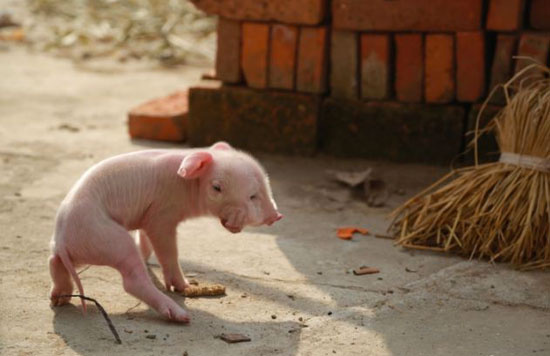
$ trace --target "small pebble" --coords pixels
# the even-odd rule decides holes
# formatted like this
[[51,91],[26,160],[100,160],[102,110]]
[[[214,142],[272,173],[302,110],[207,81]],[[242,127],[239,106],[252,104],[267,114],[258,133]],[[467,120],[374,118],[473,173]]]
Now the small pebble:
[[274,314],[272,315],[271,316],[272,319],[276,319],[278,317]]
[[332,312],[330,311],[326,314],[330,316],[331,314],[332,316]]
[[156,335],[152,334],[148,335],[147,334],[146,338],[151,339],[156,339]]

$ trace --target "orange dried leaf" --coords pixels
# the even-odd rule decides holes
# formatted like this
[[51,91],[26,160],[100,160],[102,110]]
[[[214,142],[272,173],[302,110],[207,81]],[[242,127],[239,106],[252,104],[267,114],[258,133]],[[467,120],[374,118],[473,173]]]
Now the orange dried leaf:
[[337,235],[340,239],[349,240],[351,239],[353,234],[357,232],[366,235],[368,234],[368,230],[366,229],[354,227],[340,227],[342,228],[338,228]]

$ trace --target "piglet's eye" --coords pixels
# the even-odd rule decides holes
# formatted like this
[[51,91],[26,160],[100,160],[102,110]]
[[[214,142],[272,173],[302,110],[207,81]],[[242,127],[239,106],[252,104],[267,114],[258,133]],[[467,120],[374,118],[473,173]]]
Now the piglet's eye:
[[220,192],[221,192],[222,189],[221,188],[219,185],[213,185],[212,187],[215,191]]
[[255,194],[254,194],[250,196],[250,200],[253,200],[257,199],[257,195]]

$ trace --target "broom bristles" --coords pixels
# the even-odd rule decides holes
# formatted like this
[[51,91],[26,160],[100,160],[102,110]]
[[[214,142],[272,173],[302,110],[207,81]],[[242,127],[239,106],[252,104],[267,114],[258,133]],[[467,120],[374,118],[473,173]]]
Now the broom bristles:
[[550,73],[549,68],[536,64],[531,64],[518,73],[509,81],[500,87],[504,92],[507,104],[484,129],[479,129],[479,121],[482,113],[496,90],[492,91],[481,108],[477,119],[474,138],[475,165],[451,172],[392,212],[394,219],[390,227],[398,237],[397,244],[407,247],[449,251],[471,257],[488,258],[492,261],[510,262],[523,270],[550,267],[550,172],[499,162],[480,165],[478,161],[477,139],[490,128],[495,130],[500,151],[541,160],[550,160],[550,80],[544,76]]

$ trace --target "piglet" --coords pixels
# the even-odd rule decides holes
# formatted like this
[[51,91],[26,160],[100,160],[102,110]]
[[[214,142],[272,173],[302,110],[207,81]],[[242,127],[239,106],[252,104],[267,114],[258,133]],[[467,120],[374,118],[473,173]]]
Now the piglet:
[[[267,175],[259,163],[248,154],[234,149],[225,142],[219,142],[208,148],[179,150],[147,150],[115,156],[99,163],[88,170],[72,188],[58,209],[54,233],[51,244],[52,254],[49,259],[50,272],[53,284],[49,298],[54,306],[68,303],[73,290],[73,279],[81,295],[85,293],[74,267],[82,265],[105,265],[117,269],[121,274],[125,291],[144,302],[168,319],[180,322],[190,322],[189,314],[174,301],[155,287],[148,274],[144,263],[154,251],[162,268],[166,289],[180,291],[190,286],[181,271],[178,259],[176,236],[177,225],[184,220],[207,215],[217,217],[225,228],[233,233],[239,232],[246,226],[270,225],[282,218],[273,199]],[[139,243],[129,234],[130,230],[139,230]],[[82,300],[83,312],[87,307]]]

